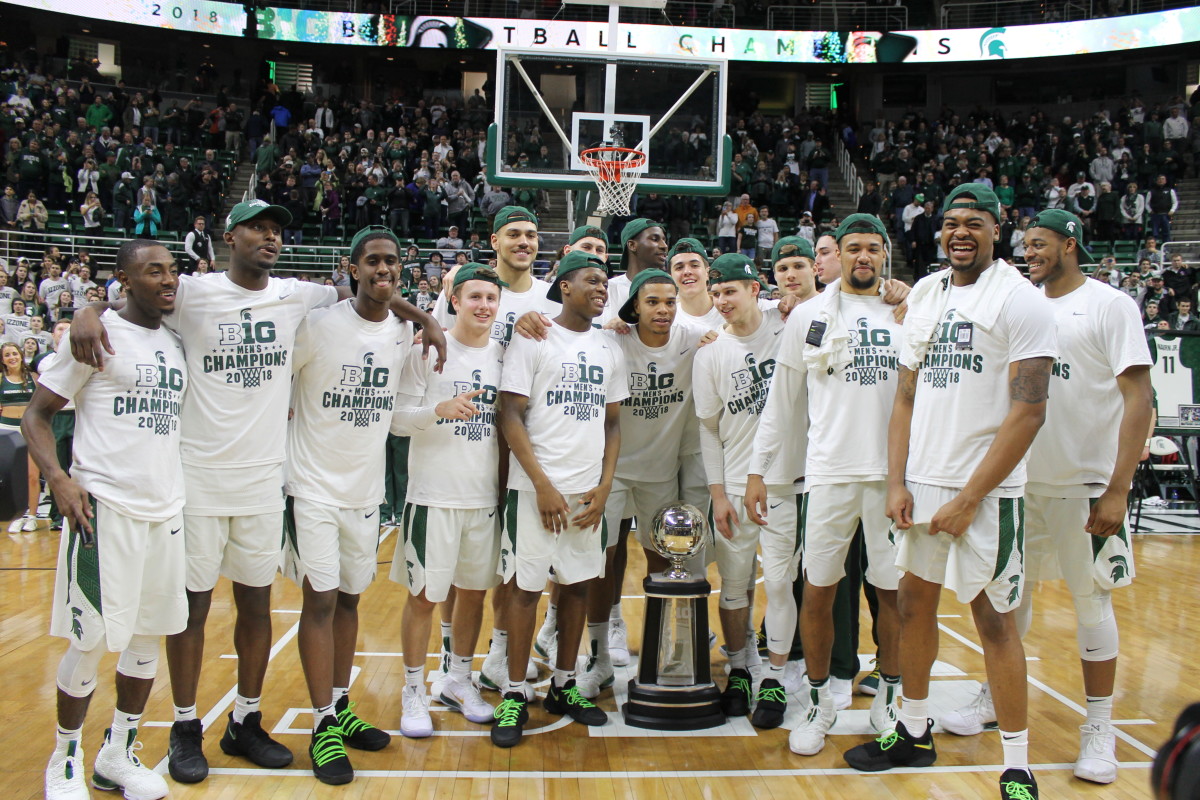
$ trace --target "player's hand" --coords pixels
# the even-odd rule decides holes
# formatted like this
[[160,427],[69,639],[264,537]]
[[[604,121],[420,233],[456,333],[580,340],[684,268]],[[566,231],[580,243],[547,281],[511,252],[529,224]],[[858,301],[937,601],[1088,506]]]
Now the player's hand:
[[703,347],[715,341],[719,336],[719,332],[714,330],[710,330],[701,337],[698,343],[698,347]]
[[484,393],[486,389],[477,389],[438,403],[435,407],[435,412],[440,418],[450,420],[467,420],[478,414],[480,410],[471,401]]
[[765,482],[762,475],[750,474],[747,479],[746,493],[744,499],[744,506],[749,520],[758,525],[766,525],[767,501]]
[[421,341],[423,359],[427,358],[431,347],[436,349],[437,359],[434,368],[435,372],[441,373],[447,357],[447,344],[444,332],[439,325],[423,326],[422,331],[424,335]]
[[600,525],[603,520],[606,502],[610,493],[610,487],[598,486],[583,494],[579,502],[585,508],[571,519],[571,524],[582,529],[594,529]]
[[59,477],[51,479],[50,487],[58,506],[68,521],[71,528],[81,532],[84,546],[89,547],[94,546],[94,531],[91,521],[93,515],[88,492],[64,473]]
[[622,320],[618,318],[614,318],[608,322],[603,326],[603,330],[610,330],[622,335],[628,334],[630,330],[630,326]]
[[1095,536],[1104,537],[1109,537],[1119,532],[1123,526],[1127,509],[1127,493],[1121,492],[1113,492],[1111,488],[1098,498],[1091,508],[1088,520],[1085,526],[1085,531]]
[[892,520],[898,530],[908,530],[913,524],[912,514],[914,505],[913,495],[906,487],[901,485],[888,488],[886,506],[886,516]]
[[785,295],[780,299],[777,307],[781,314],[782,319],[785,321],[790,313],[800,302],[798,298],[792,295]]
[[739,519],[735,508],[725,496],[721,498],[713,500],[712,509],[715,524],[719,533],[728,540],[732,540],[735,526],[739,523]]
[[549,318],[535,311],[530,311],[520,317],[514,326],[514,330],[523,337],[537,341],[544,341],[547,337],[548,328],[554,325]]
[[79,362],[102,371],[106,351],[110,355],[117,354],[110,344],[106,328],[99,322],[99,315],[94,308],[86,306],[76,311],[72,320],[70,340],[72,356]]
[[935,513],[929,525],[929,535],[935,535],[939,532],[945,532],[957,538],[963,536],[972,523],[978,510],[979,504],[968,499],[959,493]]
[[544,529],[557,535],[567,528],[570,509],[564,497],[551,484],[539,489],[536,493],[538,509]]
[[902,322],[907,312],[907,304],[906,299],[912,289],[902,281],[894,279],[888,279],[883,282],[883,300],[888,305],[895,306],[894,317],[897,322]]

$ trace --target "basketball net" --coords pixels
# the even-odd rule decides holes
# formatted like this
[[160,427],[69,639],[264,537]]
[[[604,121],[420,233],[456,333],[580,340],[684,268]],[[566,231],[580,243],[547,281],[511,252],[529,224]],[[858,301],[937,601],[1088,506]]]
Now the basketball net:
[[638,183],[646,168],[646,156],[644,152],[629,148],[614,146],[602,146],[583,150],[579,155],[596,184],[600,200],[595,211],[602,216],[627,216],[631,214],[630,201]]

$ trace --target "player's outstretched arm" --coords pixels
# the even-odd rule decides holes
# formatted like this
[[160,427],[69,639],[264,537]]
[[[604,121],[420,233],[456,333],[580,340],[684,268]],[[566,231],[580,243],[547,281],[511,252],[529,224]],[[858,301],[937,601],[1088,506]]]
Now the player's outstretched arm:
[[447,356],[447,345],[444,332],[440,324],[434,319],[432,315],[418,308],[402,298],[397,290],[393,295],[388,308],[401,319],[420,324],[422,328],[422,357],[427,359],[430,346],[437,351],[437,360],[434,367],[435,372],[441,372]]
[[501,430],[510,450],[534,485],[536,493],[539,512],[544,528],[556,534],[560,533],[569,526],[570,509],[564,497],[559,493],[541,467],[534,452],[524,421],[528,400],[526,396],[502,390],[499,407],[499,421]]
[[90,520],[92,516],[88,493],[73,480],[60,466],[57,458],[55,437],[51,427],[51,421],[55,414],[64,408],[68,400],[42,386],[38,386],[22,418],[21,431],[26,440],[29,453],[40,470],[65,517],[69,519],[72,528],[82,531],[85,547],[92,544],[94,533]]
[[620,446],[620,430],[619,426],[620,402],[606,403],[604,424],[605,442],[600,483],[581,497],[580,502],[586,508],[572,519],[572,524],[582,528],[596,528],[603,520],[605,508],[613,483]]
[[106,351],[110,355],[116,354],[110,343],[106,329],[100,321],[100,315],[109,309],[120,310],[126,301],[119,299],[112,302],[99,301],[85,306],[76,311],[72,320],[70,341],[72,356],[81,363],[102,371]]
[[1149,367],[1138,365],[1130,367],[1116,377],[1117,383],[1123,399],[1123,412],[1118,434],[1118,445],[1116,463],[1107,489],[1092,506],[1085,530],[1093,535],[1106,537],[1116,534],[1124,524],[1129,490],[1144,447],[1145,432],[1151,426],[1153,397]]
[[961,536],[971,524],[982,500],[992,491],[1018,466],[1045,420],[1049,381],[1054,358],[1036,357],[1013,362],[1009,366],[1010,409],[984,457],[959,494],[935,513],[930,524],[930,535],[944,530],[954,536]]
[[514,325],[514,329],[520,336],[537,341],[544,341],[547,337],[547,329],[554,324],[548,317],[536,311],[529,311],[522,315]]
[[905,480],[911,433],[911,423],[916,391],[917,372],[901,366],[898,372],[898,385],[888,429],[888,491],[886,513],[899,530],[907,530],[912,524],[913,496],[906,487]]

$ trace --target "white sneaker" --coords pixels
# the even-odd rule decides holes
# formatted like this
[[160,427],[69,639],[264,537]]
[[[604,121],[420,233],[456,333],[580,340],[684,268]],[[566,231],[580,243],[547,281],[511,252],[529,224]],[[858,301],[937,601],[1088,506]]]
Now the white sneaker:
[[[479,684],[480,688],[496,691],[503,694],[508,681],[508,665],[507,658],[500,656],[494,656],[490,651],[482,666],[479,677]],[[526,699],[532,702],[535,698],[535,691],[529,683],[524,683]]]
[[881,734],[895,729],[898,718],[898,700],[901,693],[901,684],[889,684],[881,680],[877,694],[873,698],[870,710],[870,723],[874,731]]
[[494,707],[482,699],[477,688],[468,680],[464,682],[449,676],[443,683],[439,695],[440,701],[447,706],[460,712],[468,721],[478,724],[489,723],[493,721]]
[[79,742],[73,740],[65,747],[57,746],[45,770],[45,799],[50,800],[89,800],[90,796],[84,775],[84,755]]
[[106,791],[123,790],[126,800],[157,800],[168,795],[168,785],[162,777],[149,768],[142,765],[135,752],[141,748],[141,742],[136,741],[136,732],[132,730],[126,742],[111,742],[111,729],[105,732],[105,740],[96,758],[92,780],[93,787]]
[[23,519],[21,530],[24,532],[33,532],[37,530],[39,524],[37,518],[26,515]]
[[788,661],[785,667],[782,683],[786,693],[790,695],[802,691],[805,687],[804,675],[805,673],[805,663],[803,659],[795,661]]
[[1115,752],[1116,746],[1111,724],[1087,724],[1080,726],[1081,736],[1080,752],[1074,767],[1074,776],[1087,781],[1102,784],[1113,783],[1117,778],[1118,765]]
[[412,738],[425,738],[431,736],[433,731],[432,721],[429,713],[427,699],[423,686],[419,687],[406,685],[402,692],[402,714],[400,730],[405,737]]
[[943,715],[938,721],[947,732],[962,736],[978,735],[986,728],[995,728],[997,720],[988,682],[981,685],[980,693],[967,705]]
[[612,666],[628,666],[630,662],[626,624],[624,620],[619,618],[609,620],[609,654]]
[[611,657],[600,659],[590,659],[586,671],[579,675],[576,680],[576,687],[584,698],[594,699],[605,689],[613,685],[615,676]]
[[429,689],[429,693],[430,697],[436,699],[440,698],[443,689],[449,678],[449,673],[443,669],[441,663],[438,669],[432,672]]
[[809,756],[818,754],[824,747],[826,736],[836,721],[837,715],[835,709],[831,707],[825,707],[815,702],[809,708],[803,722],[790,733],[788,742],[790,750],[796,754]]
[[853,681],[849,679],[842,679],[830,676],[830,687],[835,709],[840,711],[850,708],[852,701]]
[[556,661],[558,642],[558,632],[555,626],[547,624],[549,620],[547,619],[540,628],[535,638],[533,646],[536,653],[545,659],[552,669]]

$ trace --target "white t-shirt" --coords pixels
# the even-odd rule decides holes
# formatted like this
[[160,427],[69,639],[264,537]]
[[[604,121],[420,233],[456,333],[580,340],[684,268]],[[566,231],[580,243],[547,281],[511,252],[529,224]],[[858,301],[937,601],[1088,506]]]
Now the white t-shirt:
[[887,476],[887,431],[896,390],[902,325],[895,321],[892,307],[883,303],[882,297],[854,295],[841,292],[838,324],[850,332],[849,347],[853,362],[831,375],[827,371],[809,370],[803,359],[805,339],[825,300],[802,304],[792,311],[778,359],[780,365],[805,372],[807,376],[809,427],[805,477],[808,486],[859,481],[884,480]]
[[67,276],[61,276],[58,278],[53,278],[49,277],[45,278],[40,282],[38,290],[38,296],[48,308],[57,308],[60,292],[71,289]]
[[756,223],[758,234],[758,248],[761,250],[770,250],[774,247],[779,235],[779,229],[777,221],[772,218],[760,220]]
[[10,310],[10,313],[5,314],[3,318],[5,333],[9,335],[14,342],[18,342],[30,331],[30,317],[26,314],[12,314]]
[[208,467],[232,466],[245,467],[282,463],[284,456],[291,377],[293,372],[292,352],[297,330],[309,312],[337,301],[337,289],[290,278],[271,277],[265,290],[251,291],[235,285],[224,272],[179,276],[175,313],[164,317],[164,324],[181,334],[192,384],[184,400],[181,456],[185,464]]
[[[621,353],[598,328],[577,333],[555,324],[548,330],[547,339],[539,342],[519,336],[513,337],[506,352],[500,390],[526,396],[529,400],[524,420],[534,453],[542,469],[558,491],[564,495],[589,491],[597,486],[601,477],[605,438],[604,425],[607,403],[618,403],[630,395]],[[535,487],[515,457],[510,455],[508,488],[532,492]]]
[[598,321],[602,326],[617,318],[619,310],[629,298],[632,280],[625,273],[614,277],[609,280],[607,289],[608,293],[604,309]]
[[[502,290],[498,310],[491,337],[506,348],[513,334],[513,328],[517,320],[530,311],[537,311],[551,318],[556,317],[561,311],[561,304],[546,298],[550,284],[534,278],[530,289],[519,293],[506,288]],[[447,292],[439,293],[431,313],[435,320],[446,329],[453,327],[456,316],[450,312],[449,297]]]
[[72,275],[69,279],[69,287],[73,297],[74,308],[80,308],[86,306],[88,302],[86,298],[87,290],[93,288],[99,288],[97,284],[92,280],[84,281],[77,276]]
[[605,335],[622,353],[630,394],[621,404],[621,445],[616,477],[630,481],[657,482],[673,478],[677,473],[685,430],[696,426],[692,388],[693,361],[699,349],[699,340],[708,330],[677,322],[672,326],[667,344],[660,348],[648,348],[638,336],[636,324],[626,335],[605,330]]
[[[726,322],[714,305],[703,315],[699,316],[688,314],[680,305],[677,310],[677,319],[699,326],[706,330],[720,330]],[[760,295],[758,302],[759,309],[765,312],[772,309],[777,309],[779,301],[765,296]]]
[[[994,326],[987,331],[957,318],[957,307],[977,286],[951,286],[945,312],[918,372],[906,480],[946,488],[962,488],[982,461],[1011,406],[1009,395],[1009,364],[1024,359],[1056,356],[1054,313],[1042,293],[1027,282],[1015,287],[1005,300]],[[1025,459],[990,493],[993,497],[1021,497],[1026,481]]]
[[290,495],[344,509],[358,509],[378,505],[384,498],[385,448],[403,368],[413,340],[413,327],[390,313],[384,322],[367,322],[356,312],[351,301],[312,311],[296,333],[291,365],[295,373],[292,391],[293,418],[287,427],[286,493]]
[[[181,405],[187,383],[187,367],[179,338],[165,327],[153,330],[132,324],[110,309],[100,316],[116,355],[106,357],[103,372],[70,358],[57,358],[46,361],[38,383],[61,397],[75,400],[76,418],[72,476],[87,491],[129,518],[158,522],[170,519],[184,507],[184,486],[182,464],[179,455],[181,439]],[[62,348],[69,349],[69,333],[62,340]]]
[[[496,412],[504,353],[500,343],[490,339],[484,348],[470,347],[447,335],[447,360],[440,374],[434,371],[435,358],[423,359],[415,346],[402,374],[399,410],[393,420],[393,433],[410,436],[408,502],[442,508],[475,509],[496,506],[499,492],[499,441]],[[468,420],[447,420],[438,417],[434,409],[438,403],[478,389],[485,392],[472,400],[479,413]]]
[[0,315],[7,315],[11,312],[12,300],[18,296],[17,291],[8,285],[0,287]]
[[1120,422],[1125,404],[1115,378],[1133,365],[1151,365],[1152,361],[1136,303],[1127,295],[1099,281],[1085,280],[1082,286],[1060,298],[1048,298],[1057,322],[1058,356],[1053,368],[1046,420],[1030,449],[1028,470],[1029,490],[1052,496],[1099,496],[1107,487],[1115,466]]
[[[755,435],[770,386],[785,324],[778,311],[773,309],[765,312],[761,323],[753,334],[742,338],[723,330],[715,341],[700,349],[695,359],[693,385],[697,418],[718,417],[718,432],[722,449],[723,481],[727,492],[744,496]],[[777,465],[772,465],[764,479],[767,484],[791,484],[796,476],[776,477]]]

